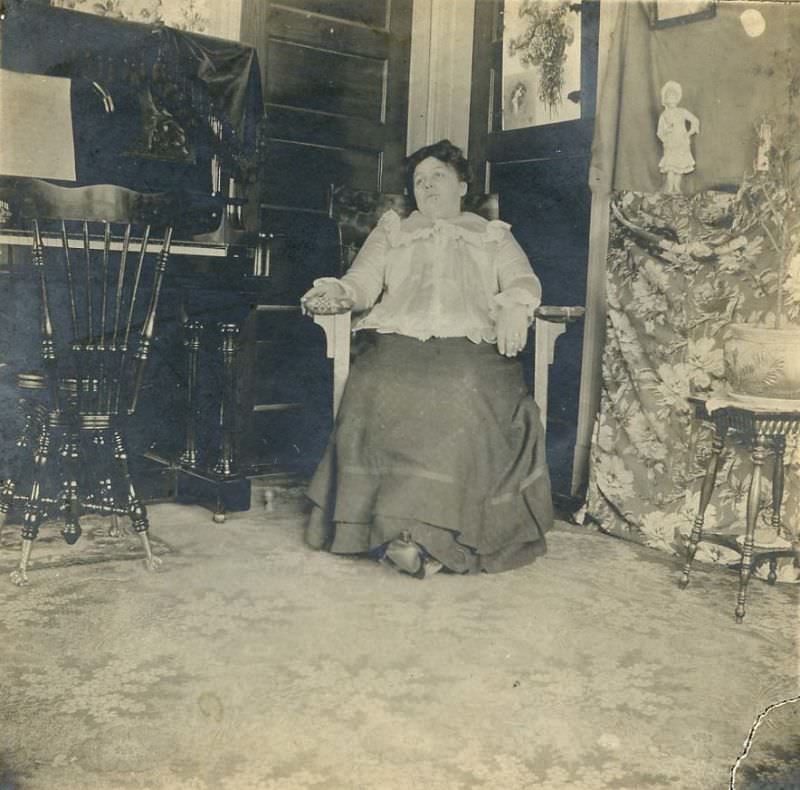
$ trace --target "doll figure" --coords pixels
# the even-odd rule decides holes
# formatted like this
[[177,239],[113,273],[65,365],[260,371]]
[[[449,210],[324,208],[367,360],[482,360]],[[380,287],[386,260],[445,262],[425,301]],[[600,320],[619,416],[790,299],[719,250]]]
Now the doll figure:
[[681,180],[683,175],[692,172],[695,168],[695,161],[692,155],[690,140],[692,135],[699,133],[700,125],[699,119],[687,109],[678,106],[682,96],[682,89],[680,84],[674,81],[667,81],[661,89],[661,98],[664,109],[659,117],[657,135],[663,145],[663,155],[659,163],[659,170],[666,175],[666,192],[675,194],[681,192]]

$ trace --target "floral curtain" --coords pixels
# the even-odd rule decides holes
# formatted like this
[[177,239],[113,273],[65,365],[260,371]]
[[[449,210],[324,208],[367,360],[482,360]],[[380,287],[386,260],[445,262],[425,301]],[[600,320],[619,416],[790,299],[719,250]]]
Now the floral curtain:
[[[722,347],[730,320],[752,323],[774,318],[777,285],[775,253],[764,233],[752,225],[742,233],[736,222],[738,195],[715,190],[690,196],[627,192],[614,193],[607,267],[607,314],[600,411],[593,436],[587,510],[604,531],[673,553],[681,553],[697,510],[700,484],[710,449],[710,427],[695,420],[688,396],[721,396],[726,393]],[[743,534],[751,465],[747,448],[727,445],[713,497],[706,513],[706,531]],[[796,443],[787,447],[783,524],[800,526],[800,452]],[[696,558],[712,562],[736,562],[737,552],[703,541]],[[759,518],[766,527],[771,515],[770,463],[766,465]],[[795,580],[798,574],[789,560],[779,568],[779,579]]]

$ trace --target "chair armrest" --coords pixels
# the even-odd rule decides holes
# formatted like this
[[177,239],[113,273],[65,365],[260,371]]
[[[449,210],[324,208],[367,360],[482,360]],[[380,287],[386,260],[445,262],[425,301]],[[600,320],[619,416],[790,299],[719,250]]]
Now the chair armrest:
[[549,377],[549,368],[553,363],[557,338],[566,332],[567,324],[576,321],[585,314],[585,308],[581,306],[560,306],[542,305],[535,310],[534,337],[534,399],[539,409],[542,423],[546,435],[548,403]]
[[[543,425],[546,426],[549,367],[553,362],[556,339],[566,331],[566,324],[577,320],[584,315],[585,309],[580,306],[565,307],[548,305],[537,308],[535,315],[536,322],[534,370],[534,398],[540,410]],[[326,356],[333,361],[333,415],[336,416],[349,372],[350,358],[351,322],[352,314],[350,310],[342,311],[338,309],[313,314],[313,319],[324,331],[326,338]]]
[[335,420],[337,414],[346,382],[349,374],[350,358],[351,325],[352,315],[350,310],[335,312],[319,313],[313,314],[313,321],[322,328],[326,337],[326,355],[329,359],[333,359],[333,415]]
[[570,323],[584,316],[586,309],[582,306],[563,306],[541,305],[536,310],[534,314],[537,319],[541,319],[549,322],[564,323]]

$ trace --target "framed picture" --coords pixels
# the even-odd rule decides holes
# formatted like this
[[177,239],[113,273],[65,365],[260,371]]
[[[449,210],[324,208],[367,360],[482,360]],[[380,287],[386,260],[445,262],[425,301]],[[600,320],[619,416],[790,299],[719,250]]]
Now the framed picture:
[[501,113],[503,131],[526,128],[581,119],[581,3],[567,4],[558,0],[505,0],[504,9]]
[[670,27],[713,17],[716,12],[717,0],[652,0],[650,11],[652,28],[658,29]]

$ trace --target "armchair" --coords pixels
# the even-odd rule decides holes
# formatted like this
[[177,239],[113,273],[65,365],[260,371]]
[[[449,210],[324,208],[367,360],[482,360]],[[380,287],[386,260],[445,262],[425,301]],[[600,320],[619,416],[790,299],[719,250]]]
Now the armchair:
[[[405,195],[377,193],[331,187],[328,212],[337,223],[339,229],[340,253],[340,275],[346,271],[366,237],[385,211],[393,209],[403,216],[409,212]],[[566,330],[568,324],[581,318],[585,312],[584,306],[561,306],[541,305],[536,311],[532,329],[534,337],[533,352],[533,395],[540,412],[544,430],[546,435],[547,421],[549,368],[553,364],[556,341]],[[333,361],[333,414],[335,419],[349,373],[352,314],[350,310],[342,310],[332,306],[329,311],[316,310],[312,320],[324,330],[326,338],[326,356]],[[468,195],[464,198],[464,209],[478,214],[490,220],[499,219],[499,202],[496,194]]]

